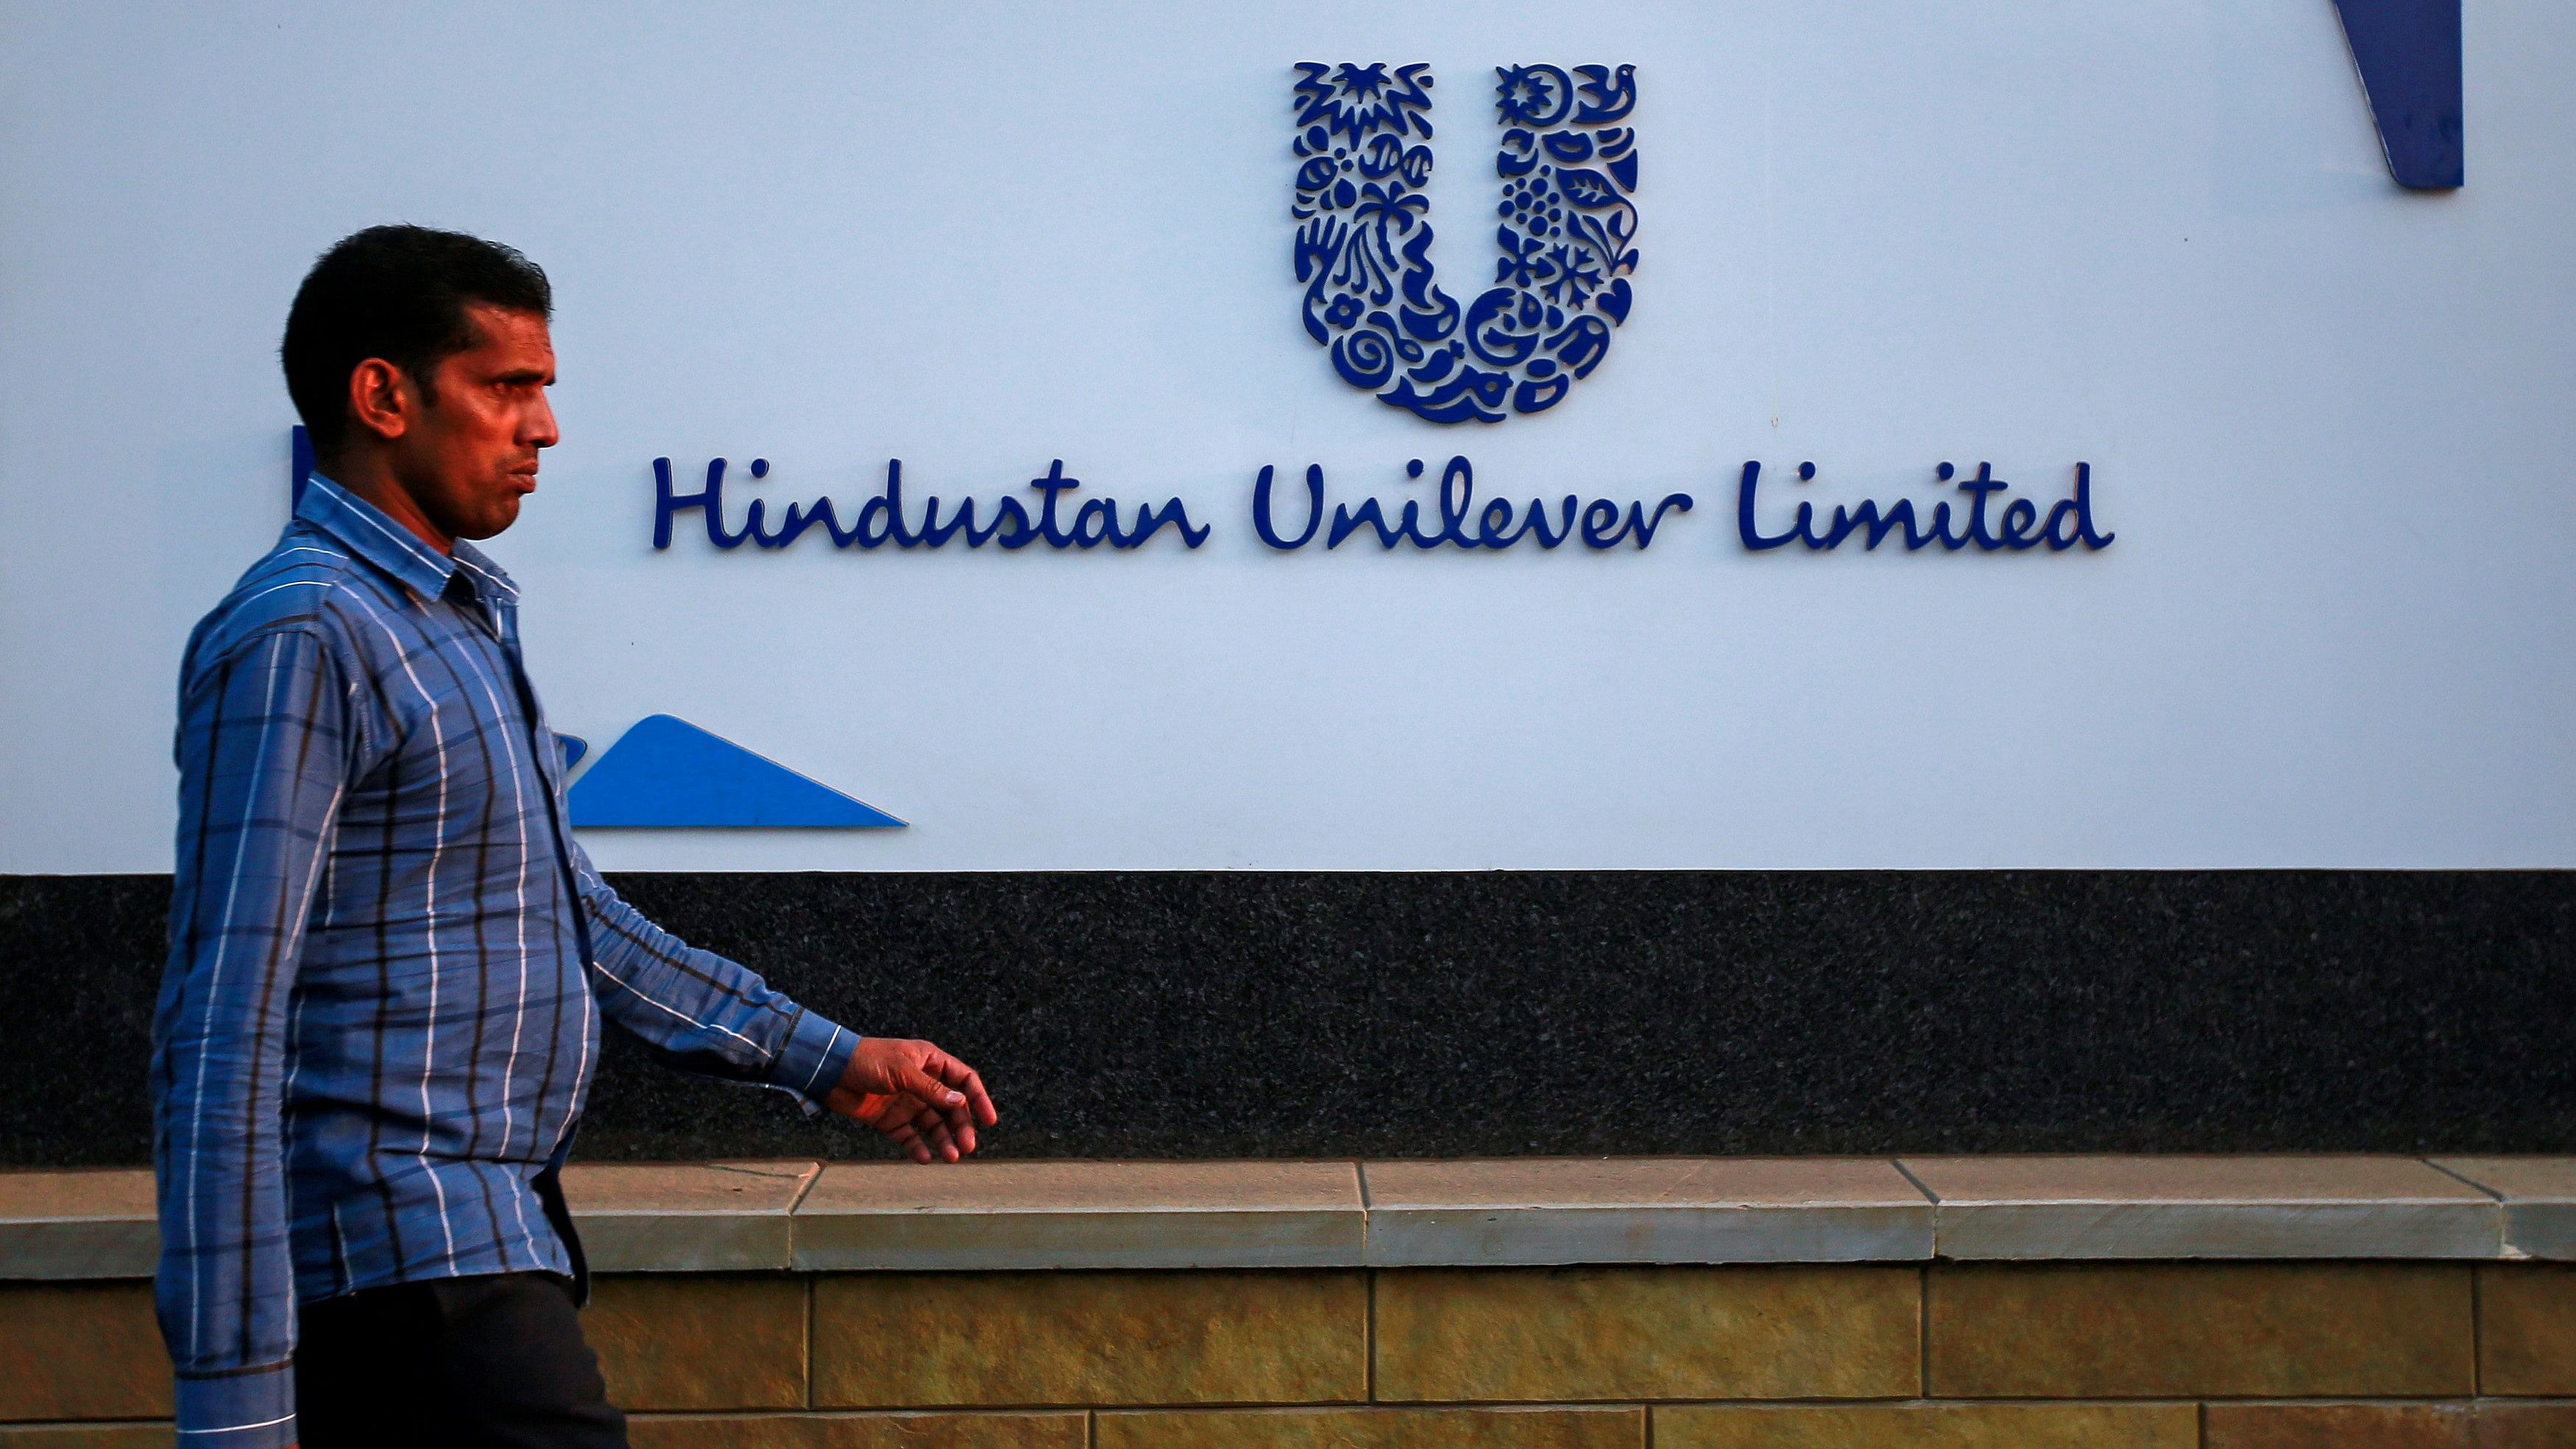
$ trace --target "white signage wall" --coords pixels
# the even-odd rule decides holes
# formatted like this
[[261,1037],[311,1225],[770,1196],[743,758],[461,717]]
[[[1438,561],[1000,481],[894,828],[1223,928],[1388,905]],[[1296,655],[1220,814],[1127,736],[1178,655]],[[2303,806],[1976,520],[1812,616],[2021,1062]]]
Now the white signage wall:
[[[361,225],[407,219],[518,245],[555,279],[563,436],[518,527],[488,547],[524,585],[531,665],[557,728],[604,747],[644,716],[673,714],[909,821],[901,830],[593,830],[589,847],[611,869],[2576,866],[2576,406],[2576,11],[2472,2],[2466,28],[2468,185],[2433,194],[2393,186],[2329,0],[2130,6],[1694,3],[1209,6],[8,7],[0,24],[0,490],[0,872],[166,871],[173,683],[184,635],[285,520],[291,414],[274,358],[288,300],[315,252]],[[1632,67],[1627,209],[1623,305],[1606,350],[1544,410],[1435,423],[1350,382],[1305,319],[1296,62],[1428,67],[1427,263],[1461,309],[1495,286],[1512,116],[1497,114],[1497,66]],[[1038,500],[1051,464],[1124,509],[1178,499],[1203,544],[1166,529],[1138,548],[840,547],[819,527],[785,548],[715,548],[695,512],[656,550],[655,459],[688,491],[726,458],[727,528],[829,495],[846,526],[899,460],[906,499]],[[1284,523],[1301,523],[1310,465],[1335,505],[1414,503],[1432,535],[1454,457],[1488,500],[1666,500],[1650,545],[1482,548],[1264,543],[1251,504],[1263,468]],[[2042,515],[2086,474],[2092,546],[1747,548],[1737,503],[1751,462],[1761,537],[1863,502],[1966,505],[1981,466]]]

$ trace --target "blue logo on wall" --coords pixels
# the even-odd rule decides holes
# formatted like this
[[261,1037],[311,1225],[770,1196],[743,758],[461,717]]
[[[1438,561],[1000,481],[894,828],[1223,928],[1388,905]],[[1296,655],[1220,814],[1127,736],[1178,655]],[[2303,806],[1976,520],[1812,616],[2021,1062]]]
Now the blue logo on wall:
[[[676,717],[654,714],[633,726],[572,784],[568,796],[571,824],[577,828],[846,828],[901,827],[906,822]],[[575,737],[564,737],[568,765],[580,759],[587,746]]]
[[1436,282],[1426,186],[1433,168],[1430,67],[1303,63],[1293,89],[1296,124],[1295,271],[1304,291],[1304,324],[1347,382],[1433,422],[1500,421],[1510,412],[1537,413],[1554,406],[1599,366],[1633,304],[1638,159],[1634,129],[1625,123],[1636,102],[1633,65],[1519,65],[1497,68],[1500,198],[1494,283],[1463,309]]

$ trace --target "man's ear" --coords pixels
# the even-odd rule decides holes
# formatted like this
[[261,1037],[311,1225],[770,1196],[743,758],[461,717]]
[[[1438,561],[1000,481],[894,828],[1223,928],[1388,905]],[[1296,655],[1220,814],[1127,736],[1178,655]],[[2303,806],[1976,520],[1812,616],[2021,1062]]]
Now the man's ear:
[[348,401],[356,425],[385,440],[400,438],[408,429],[409,416],[419,407],[418,395],[401,368],[381,358],[367,358],[351,370]]

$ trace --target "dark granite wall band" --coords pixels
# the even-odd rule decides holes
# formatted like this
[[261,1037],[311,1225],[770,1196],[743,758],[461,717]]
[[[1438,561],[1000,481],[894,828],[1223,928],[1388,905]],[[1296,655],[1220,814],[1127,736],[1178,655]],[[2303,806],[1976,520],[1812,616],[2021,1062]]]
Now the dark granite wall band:
[[[2576,1150],[2576,874],[2297,872],[637,875],[616,882],[639,906],[688,938],[747,961],[808,1002],[868,1031],[933,1037],[980,1065],[1007,1115],[990,1149],[1011,1156],[1403,1155],[2081,1150]],[[149,1160],[144,1072],[167,878],[0,877],[0,1164],[110,1164]],[[876,1153],[859,1133],[800,1120],[782,1098],[671,1076],[620,1044],[607,1055],[582,1143],[585,1158]]]

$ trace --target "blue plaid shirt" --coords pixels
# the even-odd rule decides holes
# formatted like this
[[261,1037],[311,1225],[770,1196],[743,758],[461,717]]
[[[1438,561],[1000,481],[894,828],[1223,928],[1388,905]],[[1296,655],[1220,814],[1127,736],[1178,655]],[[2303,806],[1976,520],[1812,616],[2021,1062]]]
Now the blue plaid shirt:
[[156,1164],[163,1249],[156,1288],[161,1326],[177,1372],[181,1445],[261,1449],[294,1441],[296,1304],[377,1285],[469,1274],[573,1268],[544,1202],[581,1114],[605,1015],[681,1068],[819,1098],[839,1079],[859,1038],[772,990],[749,970],[665,934],[610,891],[564,826],[563,758],[521,665],[514,586],[488,558],[464,543],[444,557],[365,502],[317,475],[280,540],[192,634],[183,665],[176,751],[181,777],[170,951],[155,1022]]

